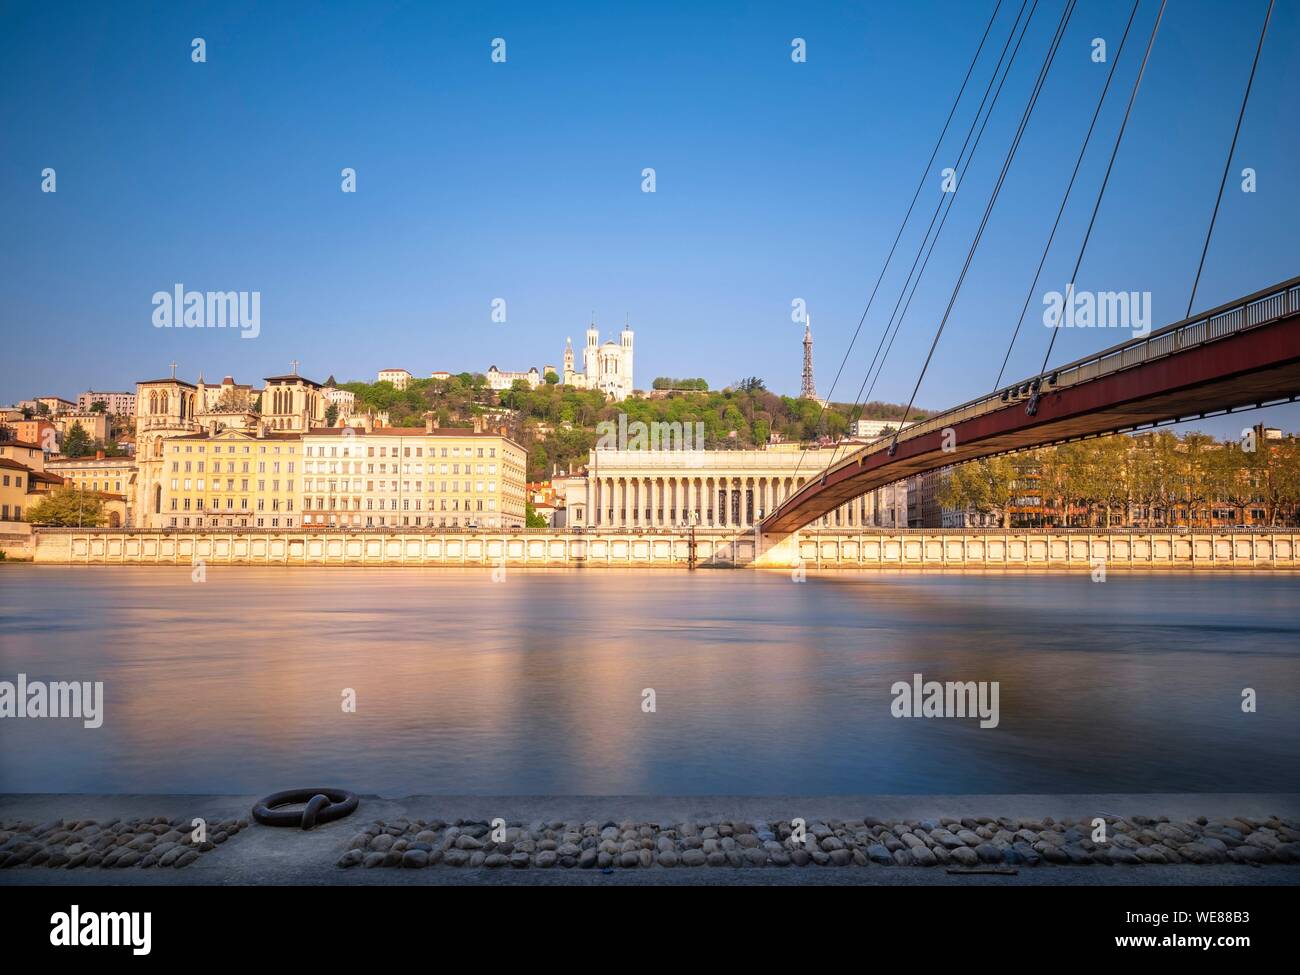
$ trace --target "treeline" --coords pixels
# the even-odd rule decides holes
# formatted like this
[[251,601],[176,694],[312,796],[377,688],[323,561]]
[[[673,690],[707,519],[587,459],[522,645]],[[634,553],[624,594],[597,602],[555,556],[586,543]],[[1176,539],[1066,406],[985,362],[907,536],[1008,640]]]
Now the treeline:
[[957,465],[939,488],[938,499],[944,506],[996,519],[1007,527],[1019,523],[1071,527],[1117,527],[1210,526],[1222,523],[1295,524],[1300,516],[1300,445],[1293,436],[1278,441],[1258,438],[1221,442],[1200,432],[1179,436],[1163,431],[1139,436],[1117,435]]
[[[556,464],[562,469],[572,469],[584,464],[597,439],[596,424],[602,421],[616,422],[620,413],[626,414],[628,422],[693,424],[702,424],[705,449],[751,449],[768,444],[774,435],[787,442],[840,439],[848,431],[851,407],[833,404],[824,409],[815,401],[776,395],[765,389],[760,381],[748,380],[744,389],[732,388],[709,392],[687,392],[661,399],[632,397],[620,403],[606,403],[601,393],[562,387],[540,387],[536,390],[516,389],[502,393],[502,404],[518,411],[521,441],[529,452],[529,480],[545,479]],[[900,417],[905,407],[894,404],[877,404],[886,408],[881,418]],[[925,417],[924,411],[912,411],[915,418]],[[868,417],[882,413],[863,412]]]
[[709,387],[707,380],[700,378],[691,378],[679,379],[664,377],[657,377],[652,384],[653,390],[674,390],[707,391]]
[[[584,464],[597,439],[596,427],[600,421],[616,421],[625,412],[629,421],[702,424],[707,449],[750,449],[769,443],[773,436],[788,442],[832,441],[845,436],[852,420],[861,416],[885,419],[902,418],[904,405],[875,402],[856,409],[846,403],[822,406],[815,401],[777,395],[767,390],[762,380],[751,376],[722,391],[687,391],[665,398],[631,397],[620,403],[607,402],[602,392],[548,383],[531,390],[526,382],[517,379],[510,390],[491,391],[483,374],[461,373],[445,380],[412,379],[406,390],[398,390],[390,383],[348,382],[339,387],[355,393],[357,410],[388,410],[391,425],[419,425],[427,411],[434,411],[443,427],[469,425],[475,416],[510,411],[498,420],[507,426],[512,437],[528,450],[528,480],[544,480],[555,467],[572,470]],[[913,409],[911,419],[925,418],[926,411]],[[663,380],[670,383],[697,382],[707,386],[705,380]]]
[[406,389],[400,391],[390,382],[346,382],[338,387],[354,394],[356,412],[387,411],[392,426],[414,426],[423,424],[425,412],[434,411],[443,425],[454,425],[458,422],[465,422],[482,407],[496,404],[497,393],[488,387],[486,377],[481,374],[465,372],[444,379],[411,379]]

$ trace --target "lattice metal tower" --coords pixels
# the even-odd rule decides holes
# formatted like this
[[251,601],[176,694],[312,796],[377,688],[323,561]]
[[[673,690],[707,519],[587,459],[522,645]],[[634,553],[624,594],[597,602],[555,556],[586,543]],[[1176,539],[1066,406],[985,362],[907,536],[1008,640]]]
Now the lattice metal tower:
[[811,334],[810,316],[806,316],[805,321],[805,334],[803,340],[803,360],[802,381],[800,398],[817,399],[813,370],[813,342]]

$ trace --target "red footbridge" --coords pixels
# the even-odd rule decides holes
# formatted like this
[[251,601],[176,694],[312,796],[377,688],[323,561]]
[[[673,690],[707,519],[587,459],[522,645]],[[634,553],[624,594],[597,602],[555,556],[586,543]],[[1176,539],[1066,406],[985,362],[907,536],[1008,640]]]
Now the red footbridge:
[[762,533],[777,536],[793,533],[850,500],[889,483],[954,464],[1043,446],[1300,399],[1300,276],[1071,363],[951,409],[856,450],[811,479],[760,523]]

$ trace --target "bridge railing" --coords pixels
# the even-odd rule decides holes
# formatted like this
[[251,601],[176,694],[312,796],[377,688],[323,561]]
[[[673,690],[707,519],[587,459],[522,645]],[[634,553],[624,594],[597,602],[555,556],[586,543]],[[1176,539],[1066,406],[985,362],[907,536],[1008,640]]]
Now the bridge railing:
[[[1294,278],[1241,300],[1154,331],[1144,338],[1113,347],[1047,372],[1044,379],[1048,390],[1057,390],[1087,382],[1231,335],[1300,312],[1300,278]],[[1016,405],[1029,395],[1037,377],[1032,377],[904,428],[897,436],[898,441],[910,440],[979,416]],[[839,468],[888,449],[893,437],[891,433],[857,451],[835,466]]]

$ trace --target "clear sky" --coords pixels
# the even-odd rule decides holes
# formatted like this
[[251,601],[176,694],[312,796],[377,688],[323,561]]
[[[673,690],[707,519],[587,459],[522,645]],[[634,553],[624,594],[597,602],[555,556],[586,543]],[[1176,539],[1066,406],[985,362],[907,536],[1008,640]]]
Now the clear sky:
[[[295,358],[309,377],[372,380],[378,368],[400,366],[416,373],[559,365],[566,335],[579,345],[591,311],[607,336],[629,316],[636,333],[636,384],[661,376],[703,376],[716,385],[757,374],[776,392],[798,394],[802,331],[791,319],[791,300],[804,298],[812,315],[819,391],[825,395],[994,2],[834,3],[31,3],[0,4],[0,334],[0,400],[127,388],[178,363],[181,377],[250,381],[287,371]],[[1155,326],[1182,318],[1267,0],[1221,3],[1175,0],[1167,10],[1078,282],[1079,289],[1151,291]],[[1105,37],[1113,57],[1131,0],[1080,0],[917,403],[932,409],[991,390],[1108,65],[1092,63],[1091,39]],[[1277,5],[1196,304],[1206,308],[1300,273],[1300,123],[1300,4]],[[1042,0],[874,397],[906,401],[1066,0]],[[1064,287],[1159,0],[1143,0],[1106,109],[1038,293]],[[151,296],[180,282],[190,289],[260,291],[261,336],[249,341],[226,329],[154,329]],[[909,231],[834,396],[853,399],[924,223]],[[1037,296],[1012,358],[1012,377],[1034,373],[1048,341]],[[917,209],[928,217],[978,98],[966,98]],[[1052,359],[1063,362],[1121,340],[1114,330],[1062,330]],[[990,42],[1000,48],[1021,3],[1004,0]],[[1261,418],[1300,429],[1293,406]],[[1241,193],[1239,170],[1256,169],[1257,193]],[[340,192],[342,168],[357,170],[357,193]],[[979,95],[994,63],[984,57],[971,87]],[[44,168],[57,170],[57,193],[40,192]],[[207,63],[191,62],[192,38],[206,40]],[[506,299],[507,322],[491,322],[492,299]],[[1237,418],[1197,426],[1223,433],[1242,427]],[[656,169],[656,193],[641,192],[643,168]],[[794,37],[806,39],[807,62],[791,61]],[[493,38],[506,39],[506,63],[491,60]]]

